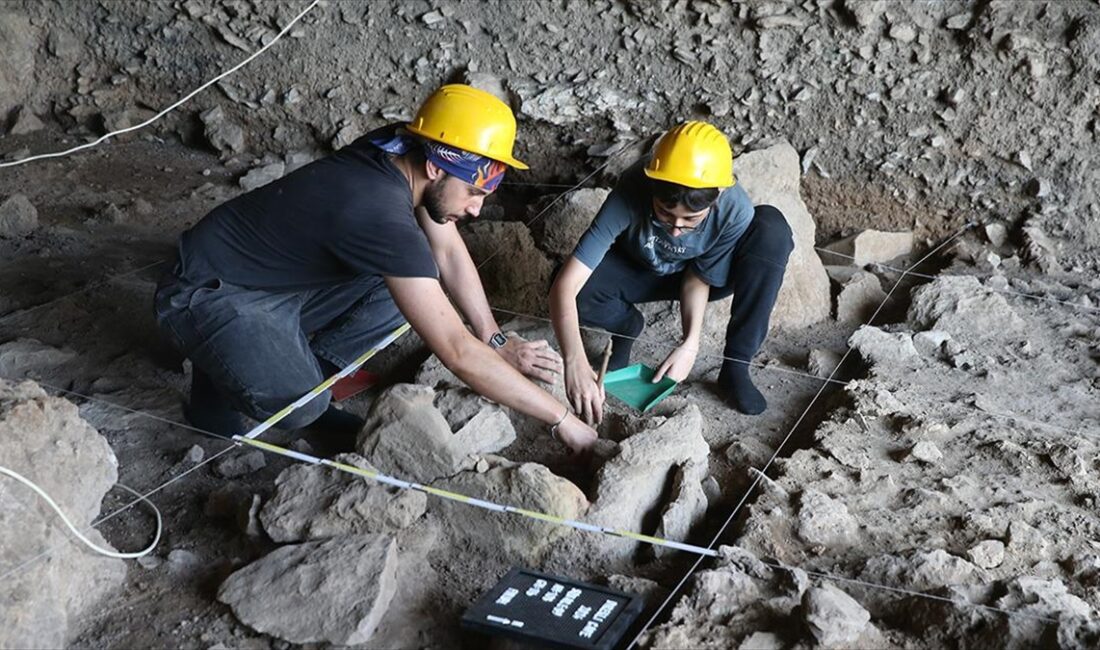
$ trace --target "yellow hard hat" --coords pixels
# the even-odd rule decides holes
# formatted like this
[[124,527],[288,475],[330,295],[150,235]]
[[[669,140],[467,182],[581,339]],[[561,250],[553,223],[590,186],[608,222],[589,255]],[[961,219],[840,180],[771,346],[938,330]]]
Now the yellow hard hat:
[[671,129],[657,143],[653,156],[644,171],[647,177],[693,188],[716,188],[732,186],[736,182],[733,172],[733,161],[731,148],[727,139],[721,131],[708,123],[690,120]]
[[517,130],[515,117],[508,105],[490,93],[462,84],[448,84],[439,88],[422,104],[413,120],[406,128],[410,132],[419,136],[493,159],[520,170],[529,169],[526,164],[513,157],[512,152]]

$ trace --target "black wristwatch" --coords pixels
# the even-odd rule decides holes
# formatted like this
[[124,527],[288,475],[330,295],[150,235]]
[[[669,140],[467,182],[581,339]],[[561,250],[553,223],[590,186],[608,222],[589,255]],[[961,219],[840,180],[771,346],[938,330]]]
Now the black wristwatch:
[[498,331],[489,338],[488,344],[492,349],[496,350],[507,344],[508,340],[502,332]]

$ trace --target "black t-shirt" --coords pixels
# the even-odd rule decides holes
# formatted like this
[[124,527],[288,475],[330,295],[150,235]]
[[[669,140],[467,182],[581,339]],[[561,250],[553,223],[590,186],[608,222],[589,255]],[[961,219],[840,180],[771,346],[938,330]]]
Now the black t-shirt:
[[218,279],[249,288],[288,291],[323,288],[365,276],[439,277],[427,238],[416,221],[410,188],[405,176],[391,163],[387,155],[368,141],[396,127],[392,125],[363,136],[342,149],[265,186],[242,195],[218,207],[182,235],[179,243],[180,277],[197,283]]

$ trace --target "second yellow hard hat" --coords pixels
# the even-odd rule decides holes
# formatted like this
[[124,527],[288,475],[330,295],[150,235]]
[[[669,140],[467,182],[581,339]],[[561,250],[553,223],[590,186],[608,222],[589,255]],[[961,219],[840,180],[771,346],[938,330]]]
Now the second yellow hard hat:
[[526,170],[529,166],[512,156],[517,130],[515,117],[508,105],[490,93],[463,84],[449,84],[439,88],[422,104],[412,122],[405,128],[413,134],[496,160],[517,169]]
[[716,188],[732,186],[735,182],[731,147],[725,135],[713,125],[699,121],[689,121],[670,129],[657,143],[653,156],[644,171],[647,177],[693,188]]

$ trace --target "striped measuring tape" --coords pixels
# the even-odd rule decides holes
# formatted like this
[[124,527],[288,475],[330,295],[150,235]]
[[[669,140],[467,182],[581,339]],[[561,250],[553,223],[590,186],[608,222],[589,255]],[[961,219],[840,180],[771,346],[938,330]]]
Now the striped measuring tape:
[[711,549],[629,531],[610,528],[569,519],[546,513],[500,504],[437,488],[399,479],[373,471],[292,450],[256,439],[288,415],[318,396],[338,381],[356,371],[360,366],[399,338],[410,329],[409,323],[405,323],[393,331],[376,346],[366,352],[341,371],[326,380],[243,435],[236,435],[231,439],[239,444],[249,445],[265,451],[314,465],[323,465],[350,474],[402,489],[411,489],[446,499],[500,513],[507,513],[587,532],[632,539],[641,542],[688,552],[704,556],[717,557],[719,552]]

